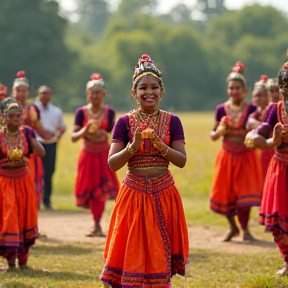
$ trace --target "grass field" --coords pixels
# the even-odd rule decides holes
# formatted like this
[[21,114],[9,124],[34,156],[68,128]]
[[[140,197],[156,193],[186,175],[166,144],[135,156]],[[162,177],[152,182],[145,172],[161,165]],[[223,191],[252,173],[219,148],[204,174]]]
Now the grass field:
[[[45,287],[85,288],[100,287],[98,278],[103,266],[103,245],[96,247],[92,244],[74,243],[70,245],[55,242],[51,243],[38,241],[36,245],[31,249],[29,264],[34,269],[30,271],[20,271],[16,273],[0,272],[0,287],[40,288]],[[190,262],[187,268],[187,277],[173,277],[173,287],[194,288],[225,288],[281,288],[288,287],[288,279],[279,279],[274,276],[275,269],[281,267],[281,258],[278,252],[254,253],[250,254],[246,253],[221,252],[216,249],[191,249],[190,254]],[[220,142],[210,142],[209,133],[214,121],[213,113],[179,113],[185,132],[188,159],[186,167],[181,169],[172,166],[171,170],[183,200],[188,226],[226,226],[227,224],[224,218],[213,213],[209,210],[209,191],[212,183],[214,162],[217,151],[220,146]],[[73,115],[65,115],[65,120],[69,128],[59,145],[57,164],[57,169],[54,178],[53,206],[58,210],[80,211],[75,207],[75,201],[73,195],[77,161],[81,143],[71,143],[70,138],[73,120]],[[252,211],[251,224],[252,233],[271,240],[272,236],[267,234],[263,237],[263,227],[257,226],[257,217],[258,209],[256,208]],[[113,202],[108,202],[106,209],[108,213],[113,209]],[[118,172],[119,179],[123,179],[126,169]],[[3,265],[7,265],[3,259]]]

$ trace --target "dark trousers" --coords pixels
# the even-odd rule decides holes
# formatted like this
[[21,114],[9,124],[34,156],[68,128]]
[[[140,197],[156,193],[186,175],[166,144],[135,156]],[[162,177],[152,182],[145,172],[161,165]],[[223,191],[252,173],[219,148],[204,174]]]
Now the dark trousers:
[[55,170],[56,155],[56,151],[57,143],[53,143],[51,144],[43,144],[46,154],[42,159],[43,166],[44,172],[44,187],[43,200],[43,204],[47,207],[51,206],[52,183],[52,177]]

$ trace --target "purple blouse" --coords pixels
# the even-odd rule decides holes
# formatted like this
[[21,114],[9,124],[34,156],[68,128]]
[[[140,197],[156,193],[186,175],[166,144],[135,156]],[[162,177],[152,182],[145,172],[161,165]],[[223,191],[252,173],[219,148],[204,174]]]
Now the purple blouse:
[[33,150],[31,140],[33,138],[35,138],[35,133],[33,129],[27,126],[25,126],[24,131],[25,136],[27,141],[28,147],[28,153],[29,155],[33,153]]
[[[124,143],[125,147],[128,144],[129,140],[129,134],[130,128],[129,121],[129,117],[127,114],[122,116],[117,120],[113,130],[112,135],[113,140],[118,140]],[[178,140],[185,141],[184,133],[183,128],[181,121],[178,116],[174,115],[172,115],[170,123],[170,147],[172,143],[172,142]]]
[[[84,123],[84,119],[85,117],[83,107],[81,107],[76,110],[75,115],[74,125],[76,125],[82,127],[83,127]],[[115,110],[109,107],[108,108],[108,128],[107,132],[111,132],[113,128],[114,124],[115,114]]]
[[[33,152],[32,143],[31,139],[34,138],[35,138],[35,133],[33,129],[28,126],[25,125],[24,128],[24,133],[28,146],[28,154],[26,154],[23,156],[29,157]],[[6,158],[7,156],[8,155],[3,155],[2,149],[0,147],[0,159]]]
[[[225,105],[225,103],[221,103],[223,104],[218,105],[215,110],[215,120],[218,122],[220,122],[222,117],[226,116]],[[257,108],[253,103],[252,105],[250,102],[247,115],[244,123],[246,124],[250,114],[251,114],[258,109]]]
[[258,127],[257,129],[257,133],[261,135],[265,138],[268,139],[274,127],[277,123],[278,122],[277,109],[277,103],[273,104],[270,104],[270,106],[267,111],[265,122]]

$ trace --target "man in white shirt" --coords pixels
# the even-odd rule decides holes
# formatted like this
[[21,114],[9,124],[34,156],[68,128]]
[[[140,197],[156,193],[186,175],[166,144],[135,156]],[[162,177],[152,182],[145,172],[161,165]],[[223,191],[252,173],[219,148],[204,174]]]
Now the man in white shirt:
[[62,135],[66,131],[66,126],[63,119],[63,114],[62,110],[58,107],[54,106],[51,102],[52,96],[52,89],[48,86],[45,85],[38,88],[38,97],[35,103],[40,111],[41,119],[41,123],[44,129],[56,135],[52,138],[47,140],[37,135],[37,139],[41,142],[45,149],[46,155],[42,159],[43,166],[44,172],[44,184],[43,203],[46,209],[52,209],[51,203],[52,185],[52,177],[55,170],[56,155],[57,143]]

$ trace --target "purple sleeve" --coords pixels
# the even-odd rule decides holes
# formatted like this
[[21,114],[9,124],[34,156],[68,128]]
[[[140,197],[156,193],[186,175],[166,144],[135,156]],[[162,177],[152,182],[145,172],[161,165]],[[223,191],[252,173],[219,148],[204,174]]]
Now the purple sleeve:
[[222,117],[226,116],[226,112],[224,106],[224,104],[221,104],[217,106],[215,110],[215,121],[220,122]]
[[246,125],[250,115],[254,113],[257,109],[257,108],[254,104],[250,104],[248,110],[247,116],[245,120],[245,125]]
[[115,122],[115,110],[109,107],[108,114],[108,131],[106,132],[111,132],[113,129]]
[[29,110],[31,106],[36,112],[37,114],[37,120],[40,120],[41,119],[40,115],[40,111],[37,105],[33,104],[30,104],[28,107]]
[[33,129],[27,126],[25,126],[24,131],[25,136],[28,144],[28,155],[32,154],[33,152],[33,150],[31,140],[33,138],[35,138],[35,133]]
[[[215,120],[218,122],[220,122],[222,117],[226,116],[226,112],[225,110],[224,103],[219,105],[218,105],[215,110]],[[257,107],[255,105],[251,104],[250,104],[248,109],[247,118],[245,119],[245,123],[246,123],[248,119],[250,114],[252,114],[255,110],[256,112]]]
[[77,126],[83,127],[84,119],[84,112],[82,107],[81,107],[77,109],[75,113],[75,116],[74,125]]
[[267,139],[268,138],[269,138],[272,131],[274,127],[277,123],[278,122],[277,111],[277,104],[271,104],[267,112],[265,122],[260,125],[257,129],[257,133],[261,135]]
[[174,141],[178,140],[182,140],[185,141],[184,132],[183,127],[181,121],[179,117],[175,115],[172,115],[171,121],[170,124],[170,144]]
[[114,140],[118,140],[122,142],[123,142],[126,146],[129,141],[129,132],[130,128],[128,115],[122,115],[117,121],[113,129],[112,135],[112,139]]

